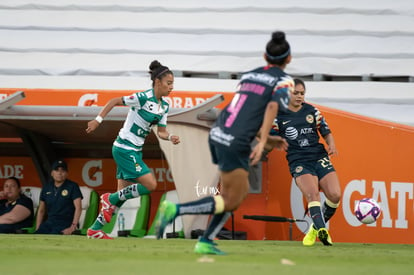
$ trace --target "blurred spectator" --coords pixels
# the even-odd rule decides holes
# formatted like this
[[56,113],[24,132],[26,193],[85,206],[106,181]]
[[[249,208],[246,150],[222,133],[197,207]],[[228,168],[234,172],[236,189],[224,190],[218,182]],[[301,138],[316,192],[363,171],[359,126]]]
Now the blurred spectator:
[[77,183],[74,182],[67,179],[68,173],[68,168],[66,163],[62,160],[58,160],[52,164],[51,179],[42,189],[40,197],[39,208],[37,216],[37,229],[35,233],[40,234],[59,234],[70,235],[77,229],[82,209],[81,206],[82,194]]
[[14,233],[22,228],[32,226],[34,218],[33,201],[29,198],[24,195],[21,191],[21,187],[20,183],[18,179],[14,177],[10,177],[5,181],[2,192],[0,190],[0,233]]

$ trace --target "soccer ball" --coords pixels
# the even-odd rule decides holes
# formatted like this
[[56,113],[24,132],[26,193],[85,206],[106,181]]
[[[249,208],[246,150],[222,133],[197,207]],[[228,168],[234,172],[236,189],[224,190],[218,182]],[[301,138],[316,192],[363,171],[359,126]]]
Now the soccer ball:
[[381,213],[381,209],[379,205],[374,199],[370,198],[365,198],[361,200],[360,200],[356,203],[354,211],[355,215],[360,222],[366,224],[370,224],[376,221],[378,217],[379,217]]

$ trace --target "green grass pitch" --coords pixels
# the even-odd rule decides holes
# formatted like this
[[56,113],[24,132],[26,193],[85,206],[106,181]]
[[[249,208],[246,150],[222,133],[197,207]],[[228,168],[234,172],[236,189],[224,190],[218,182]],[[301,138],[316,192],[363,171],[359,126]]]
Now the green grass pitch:
[[188,274],[207,274],[211,275],[228,274],[240,275],[245,274],[255,275],[268,274],[329,274],[334,275],[349,274],[353,275],[360,274],[368,275],[391,274],[414,274],[414,245],[337,243],[330,247],[326,247],[318,242],[312,247],[303,247],[300,241],[251,241],[221,240],[217,242],[222,250],[229,254],[224,256],[201,256],[193,253],[195,240],[181,239],[166,239],[162,240],[129,238],[118,238],[114,240],[90,240],[83,236],[37,235],[16,235],[0,234],[0,274],[157,274],[161,275]]

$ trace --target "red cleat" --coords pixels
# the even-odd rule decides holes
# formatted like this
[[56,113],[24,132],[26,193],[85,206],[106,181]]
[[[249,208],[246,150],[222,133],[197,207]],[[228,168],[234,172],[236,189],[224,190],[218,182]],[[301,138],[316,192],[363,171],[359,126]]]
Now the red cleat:
[[110,239],[112,240],[113,238],[108,236],[104,231],[100,230],[87,229],[87,238],[90,239]]
[[109,223],[114,213],[117,209],[117,207],[116,206],[111,204],[109,200],[109,197],[110,193],[106,193],[101,196],[101,205],[102,203],[101,212],[106,222]]

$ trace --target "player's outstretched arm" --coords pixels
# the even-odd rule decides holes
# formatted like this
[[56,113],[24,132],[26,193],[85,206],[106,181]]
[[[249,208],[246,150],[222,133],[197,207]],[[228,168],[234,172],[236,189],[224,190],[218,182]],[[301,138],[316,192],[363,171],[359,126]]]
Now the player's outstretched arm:
[[86,133],[90,133],[94,131],[98,128],[100,124],[109,112],[116,106],[124,105],[123,102],[122,97],[117,97],[119,98],[114,98],[108,101],[104,107],[102,108],[97,117],[93,120],[89,121],[86,129]]

